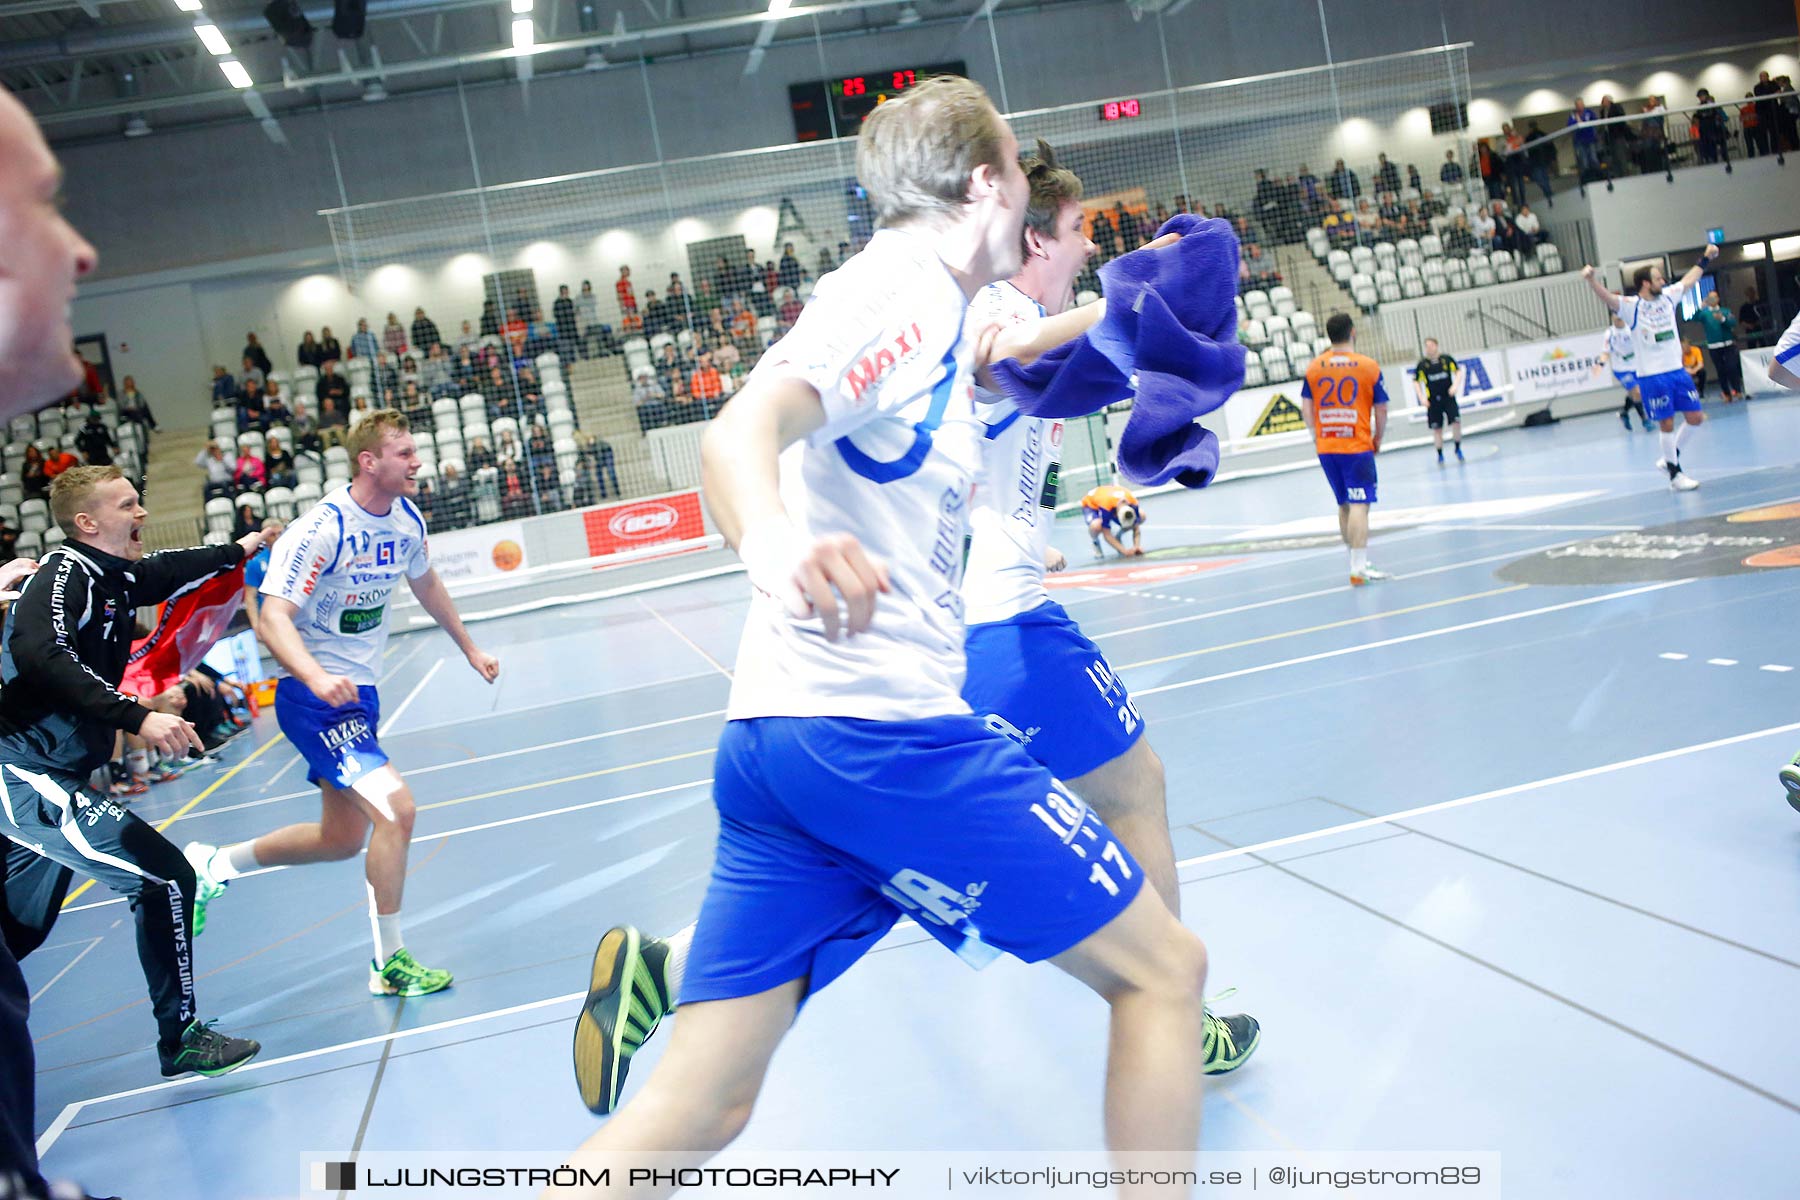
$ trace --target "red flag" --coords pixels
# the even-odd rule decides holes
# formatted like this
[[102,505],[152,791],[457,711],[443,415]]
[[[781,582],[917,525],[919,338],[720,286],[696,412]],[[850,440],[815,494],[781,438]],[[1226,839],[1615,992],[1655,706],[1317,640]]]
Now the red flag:
[[165,602],[155,627],[147,637],[134,641],[120,690],[148,699],[179,682],[225,634],[242,603],[245,571],[241,565],[188,585]]

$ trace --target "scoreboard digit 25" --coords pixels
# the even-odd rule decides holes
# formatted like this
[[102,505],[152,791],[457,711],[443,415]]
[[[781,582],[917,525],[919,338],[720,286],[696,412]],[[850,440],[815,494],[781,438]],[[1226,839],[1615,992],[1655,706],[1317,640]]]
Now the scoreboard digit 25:
[[962,61],[890,68],[789,86],[796,140],[802,142],[828,139],[834,136],[855,136],[867,114],[885,100],[912,88],[925,79],[935,75],[966,75],[966,65]]

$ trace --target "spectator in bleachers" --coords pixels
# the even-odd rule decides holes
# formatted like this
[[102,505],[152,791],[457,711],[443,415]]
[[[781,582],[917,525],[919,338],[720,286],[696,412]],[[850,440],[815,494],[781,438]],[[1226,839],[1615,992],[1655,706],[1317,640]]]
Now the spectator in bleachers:
[[407,417],[412,429],[435,433],[435,417],[430,407],[430,397],[421,392],[416,384],[409,383],[405,385],[400,401],[400,409]]
[[420,369],[420,384],[432,398],[456,395],[456,388],[452,373],[451,362],[446,353],[444,345],[440,342],[432,347]]
[[542,425],[532,425],[526,443],[526,462],[534,471],[543,464],[550,463],[554,467],[554,446],[546,427]]
[[240,433],[253,429],[262,429],[265,424],[264,401],[260,384],[254,377],[247,380],[236,402],[236,422]]
[[[1703,164],[1710,164],[1719,161],[1721,148],[1724,141],[1724,120],[1722,112],[1717,109],[1703,109],[1692,114],[1692,126],[1695,136],[1698,161]],[[1702,88],[1696,93],[1699,104],[1710,105],[1716,102],[1708,89]]]
[[502,516],[507,519],[515,519],[531,515],[531,499],[526,476],[515,459],[506,456],[499,464],[499,488]]
[[317,368],[326,360],[323,349],[311,330],[304,331],[302,340],[296,351],[296,358],[299,366]]
[[410,330],[412,347],[418,354],[428,354],[433,347],[441,344],[442,340],[438,327],[425,313],[422,307],[416,307]]
[[503,330],[504,340],[512,357],[516,359],[524,355],[525,343],[529,334],[529,325],[517,309],[510,309]]
[[1523,203],[1525,199],[1525,183],[1528,172],[1528,155],[1525,150],[1523,134],[1516,130],[1509,121],[1501,125],[1502,143],[1501,153],[1507,193],[1514,203]]
[[604,336],[600,319],[597,294],[593,290],[591,281],[583,280],[580,291],[575,298],[575,327],[579,356],[584,360],[591,356],[596,357],[607,352]]
[[643,323],[644,334],[650,338],[666,332],[667,328],[666,307],[653,290],[646,290],[641,312]]
[[271,487],[296,487],[298,482],[293,455],[282,447],[278,437],[269,437],[266,444],[263,463],[267,485]]
[[233,484],[239,491],[260,490],[266,485],[266,472],[262,460],[251,452],[248,446],[241,445],[237,459],[233,469]]
[[447,530],[461,528],[469,523],[471,507],[468,486],[453,462],[446,462],[444,466],[435,490],[436,521],[434,526],[428,517],[428,526]]
[[346,420],[346,425],[351,425],[372,411],[369,398],[361,394],[353,396],[350,407],[345,414]]
[[1477,140],[1475,153],[1474,168],[1485,187],[1489,200],[1499,198],[1503,195],[1505,186],[1504,175],[1498,156],[1495,152],[1490,139],[1485,137]]
[[374,334],[369,330],[367,318],[358,318],[356,331],[353,335],[350,344],[350,357],[367,360],[373,360],[378,357],[380,346]]
[[253,382],[259,387],[266,379],[266,372],[256,364],[251,357],[247,356],[243,359],[239,377],[239,395]]
[[1329,246],[1333,249],[1346,250],[1355,244],[1356,236],[1354,215],[1344,212],[1341,203],[1333,198],[1326,201],[1327,209],[1320,221],[1320,225],[1326,235]]
[[1579,177],[1585,182],[1600,176],[1599,130],[1592,124],[1597,118],[1584,100],[1577,99],[1565,123],[1565,127],[1576,127],[1571,139],[1577,163]]
[[1760,121],[1758,107],[1754,102],[1755,92],[1746,92],[1745,103],[1738,107],[1739,124],[1743,132],[1746,158],[1756,158],[1759,152],[1766,157],[1771,153],[1767,134],[1774,131],[1765,130]]
[[1645,174],[1665,171],[1667,167],[1667,154],[1666,111],[1659,96],[1651,95],[1645,99],[1640,109],[1637,137],[1639,168]]
[[11,563],[17,556],[17,542],[21,531],[11,528],[4,516],[0,514],[0,562]]
[[805,275],[803,266],[795,253],[795,248],[793,242],[784,242],[783,251],[776,272],[778,285],[798,291],[804,281]]
[[459,347],[457,359],[452,368],[452,381],[458,394],[465,394],[481,390],[481,385],[485,377],[485,373],[475,354],[475,347],[465,345]]
[[44,452],[34,443],[27,443],[20,469],[21,488],[25,499],[41,499],[47,497],[50,481]]
[[296,400],[288,425],[296,447],[303,452],[320,453],[323,449],[323,443],[319,435],[318,421],[312,416],[305,402],[301,400]]
[[382,348],[397,359],[406,353],[408,346],[407,333],[394,312],[388,312],[382,335]]
[[212,367],[212,404],[217,405],[227,405],[238,398],[238,381],[230,377],[230,372],[223,367]]
[[1466,257],[1476,244],[1477,236],[1464,215],[1458,214],[1444,235],[1444,244],[1447,256],[1461,258]]
[[496,437],[495,452],[502,465],[508,461],[519,463],[523,457],[522,447],[514,433],[509,430],[502,430]]
[[341,361],[343,357],[342,348],[338,340],[332,333],[330,327],[322,326],[320,333],[319,345],[322,361],[320,365],[322,369],[323,362]]
[[480,335],[476,333],[471,322],[465,319],[461,323],[460,331],[456,339],[453,350],[458,359],[480,343]]
[[[1277,183],[1270,179],[1266,170],[1258,169],[1254,172],[1255,186],[1252,202],[1252,212],[1264,228],[1271,228],[1279,223],[1281,206]],[[1158,229],[1167,219],[1166,215],[1159,214]]]
[[1373,207],[1369,199],[1365,197],[1357,200],[1356,219],[1356,239],[1358,244],[1371,247],[1381,239],[1381,223],[1379,214]]
[[338,407],[338,401],[333,397],[328,396],[321,399],[317,424],[319,435],[325,445],[335,445],[340,443],[348,423],[346,412]]
[[399,385],[403,388],[410,384],[416,387],[422,383],[422,375],[416,355],[407,354],[401,362],[398,378]]
[[1404,211],[1397,194],[1392,191],[1379,193],[1379,205],[1377,211],[1383,226],[1383,234],[1391,240],[1396,240],[1396,231],[1401,221]]
[[668,408],[669,396],[666,388],[659,378],[657,368],[643,365],[635,370],[632,386],[632,397],[637,420],[641,431],[647,433],[668,423],[671,415]]
[[492,299],[484,300],[482,313],[480,317],[479,334],[480,338],[499,337],[502,331],[502,322],[497,302]]
[[1295,181],[1298,191],[1298,200],[1302,221],[1307,224],[1317,223],[1324,214],[1326,199],[1319,180],[1310,170],[1307,164],[1302,163]]
[[554,460],[547,459],[537,463],[532,469],[537,511],[543,513],[562,511],[567,507],[560,483],[558,468]]
[[1328,178],[1328,189],[1332,198],[1342,201],[1353,201],[1361,196],[1362,188],[1359,180],[1354,172],[1346,166],[1345,161],[1340,158],[1335,163],[1331,173]]
[[1473,234],[1475,244],[1484,250],[1488,250],[1492,248],[1497,226],[1494,218],[1495,214],[1486,207],[1475,210],[1475,217],[1470,227]]
[[255,333],[251,332],[246,335],[246,344],[241,353],[241,357],[247,359],[261,372],[266,375],[274,369],[265,349],[261,346]]
[[1422,192],[1422,183],[1420,173],[1416,164],[1409,163],[1406,168],[1407,172],[1408,188],[1415,192]]
[[1375,191],[1397,193],[1401,188],[1398,166],[1389,160],[1384,151],[1378,154],[1378,163],[1374,176],[1373,185]]
[[781,292],[777,314],[779,330],[782,334],[792,328],[804,309],[796,291],[789,287]]
[[348,402],[350,391],[348,382],[341,376],[336,373],[336,360],[327,359],[320,369],[320,374],[315,383],[314,398],[322,404],[329,399],[341,408]]
[[722,381],[730,381],[729,390],[735,390],[738,370],[743,358],[734,343],[727,341],[713,350],[713,361],[721,376]]
[[672,276],[664,301],[669,333],[692,328],[699,321],[699,311],[693,299],[686,292],[684,286],[678,276]]
[[1456,158],[1456,152],[1453,148],[1445,151],[1445,162],[1440,166],[1439,175],[1440,182],[1449,190],[1457,187],[1464,181],[1464,170]]
[[1534,256],[1537,246],[1548,239],[1536,214],[1532,212],[1528,204],[1522,203],[1514,217],[1513,224],[1519,236],[1519,247],[1522,252]]
[[615,498],[622,498],[623,494],[615,468],[615,456],[609,442],[584,432],[577,432],[576,439],[578,447],[577,468],[579,489],[584,482],[591,481],[591,488],[583,499],[578,495],[577,504],[588,505],[596,503],[610,495]]
[[143,427],[148,433],[157,430],[157,425],[147,400],[138,389],[133,376],[126,375],[122,384],[119,399],[119,413],[120,419]]
[[1698,347],[1692,344],[1690,340],[1685,337],[1681,339],[1683,367],[1692,379],[1697,395],[1704,398],[1706,382],[1706,373],[1704,359]]
[[47,477],[53,482],[56,477],[65,471],[81,465],[80,459],[67,449],[54,446],[44,460],[44,470]]
[[574,361],[580,355],[580,328],[575,302],[568,285],[559,285],[558,295],[552,306],[552,319],[557,353],[565,361]]
[[226,458],[220,445],[216,441],[208,443],[196,456],[195,466],[205,471],[204,497],[208,500],[219,497],[229,498],[232,494],[233,474],[232,464]]
[[1490,248],[1494,251],[1515,251],[1519,249],[1520,236],[1512,219],[1505,210],[1504,201],[1494,201],[1491,206],[1490,217],[1494,226],[1494,232]]
[[465,461],[469,472],[477,472],[497,465],[497,457],[484,438],[477,436],[472,439],[467,448]]
[[1708,293],[1696,317],[1704,332],[1704,341],[1720,386],[1721,397],[1728,403],[1743,398],[1743,379],[1740,354],[1736,346],[1736,319],[1728,308],[1721,304],[1719,293],[1714,289]]
[[1796,147],[1784,146],[1781,134],[1779,117],[1780,105],[1778,101],[1764,98],[1780,94],[1781,88],[1771,78],[1769,70],[1760,71],[1758,81],[1750,93],[1755,101],[1756,123],[1761,132],[1766,153],[1791,150]]
[[1251,288],[1265,290],[1280,285],[1283,280],[1273,261],[1265,256],[1257,243],[1251,243],[1244,254],[1242,264],[1247,272]]
[[1402,237],[1417,239],[1426,236],[1430,231],[1430,218],[1425,214],[1421,200],[1409,200],[1400,218],[1400,233]]
[[1530,160],[1531,177],[1544,192],[1548,203],[1553,207],[1554,202],[1548,182],[1550,175],[1557,172],[1557,148],[1550,136],[1534,119],[1527,127],[1525,133],[1525,142]]
[[1747,347],[1759,346],[1770,326],[1768,305],[1761,299],[1758,289],[1753,285],[1746,290],[1744,302],[1738,310],[1739,329]]
[[1443,200],[1431,189],[1425,189],[1420,202],[1420,212],[1428,221],[1446,215],[1447,207]]
[[638,313],[638,305],[631,280],[631,267],[622,265],[619,269],[619,276],[615,284],[617,300],[622,316]]
[[719,373],[714,365],[712,353],[704,350],[699,353],[697,362],[689,380],[689,394],[691,401],[698,407],[701,420],[709,420],[717,411],[718,402],[724,393]]
[[836,268],[837,264],[829,248],[822,245],[819,250],[818,259],[815,272],[815,278],[821,278]]
[[1626,110],[1609,93],[1602,97],[1596,116],[1602,120],[1614,119],[1614,123],[1604,126],[1604,139],[1606,159],[1611,174],[1617,176],[1627,174],[1627,165],[1634,157],[1633,144],[1635,137],[1628,122],[1622,119],[1627,116]]
[[98,412],[90,412],[83,425],[76,435],[76,445],[86,460],[88,466],[109,466],[113,463],[112,452],[120,446]]
[[1778,102],[1777,115],[1777,127],[1782,148],[1786,152],[1800,151],[1800,94],[1795,94],[1794,84],[1788,75],[1781,75],[1774,80],[1778,93],[1788,93]]

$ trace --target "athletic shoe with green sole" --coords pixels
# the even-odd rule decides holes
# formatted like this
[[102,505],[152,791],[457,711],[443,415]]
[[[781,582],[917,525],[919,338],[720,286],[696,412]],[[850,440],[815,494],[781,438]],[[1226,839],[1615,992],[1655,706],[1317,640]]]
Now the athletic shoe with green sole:
[[210,1077],[224,1075],[248,1063],[260,1052],[261,1046],[257,1041],[233,1036],[215,1030],[211,1023],[192,1021],[184,1031],[179,1045],[173,1053],[159,1045],[158,1050],[162,1074],[168,1078],[191,1072]]
[[[1246,1014],[1235,1014],[1219,1018],[1209,1010],[1204,1013],[1203,1074],[1210,1076],[1230,1073],[1244,1064],[1255,1051],[1260,1041],[1260,1025],[1254,1018]],[[1229,989],[1213,1000],[1225,999],[1231,995],[1234,989]]]
[[372,995],[385,996],[416,997],[431,994],[448,988],[453,982],[452,973],[439,969],[428,969],[419,964],[404,947],[392,955],[383,966],[377,966],[373,959],[370,963],[369,989]]
[[206,928],[208,905],[226,891],[229,881],[216,880],[209,870],[209,865],[219,847],[199,842],[190,842],[183,848],[183,854],[194,870],[196,878],[196,894],[193,908],[192,933],[198,937]]
[[1787,792],[1788,803],[1800,812],[1800,755],[1796,755],[1795,759],[1782,767],[1779,776]]
[[611,1113],[617,1104],[633,1055],[643,1046],[675,1004],[667,980],[668,944],[660,939],[646,938],[633,927],[615,927],[602,936],[594,958],[587,997],[576,1025],[573,1044],[575,1075],[584,1105],[597,1116]]

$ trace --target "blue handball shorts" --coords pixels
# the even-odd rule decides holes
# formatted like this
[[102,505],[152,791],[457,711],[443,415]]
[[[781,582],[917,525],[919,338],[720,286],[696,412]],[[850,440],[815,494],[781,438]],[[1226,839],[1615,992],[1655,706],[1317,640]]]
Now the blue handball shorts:
[[713,781],[720,828],[713,872],[701,911],[680,997],[683,1004],[753,995],[802,978],[809,994],[824,988],[872,947],[902,915],[910,917],[972,966],[984,966],[1003,951],[1034,962],[1070,949],[1120,915],[1142,887],[1142,871],[1103,822],[1012,741],[994,735],[973,715],[878,721],[825,717],[769,717],[728,721],[719,743]]
[[1085,636],[1060,605],[1049,601],[1003,621],[970,625],[966,632],[967,674],[962,695],[990,730],[1012,739],[1060,780],[1074,780],[1124,755],[1143,735],[1143,724],[1124,685],[1110,667],[1099,648]]
[[1638,375],[1637,381],[1646,418],[1656,421],[1670,419],[1678,412],[1703,412],[1703,405],[1695,389],[1692,379],[1684,369],[1649,375]]
[[307,763],[309,782],[328,782],[340,789],[349,789],[361,777],[390,762],[376,739],[379,725],[379,700],[376,687],[360,685],[358,702],[337,709],[322,703],[304,684],[289,676],[277,684],[275,709],[279,728]]
[[1616,371],[1612,372],[1617,383],[1624,389],[1628,391],[1638,386],[1638,375],[1633,371]]
[[1377,471],[1373,452],[1365,451],[1358,453],[1335,453],[1319,454],[1319,460],[1339,506],[1361,504],[1374,504],[1377,500]]

